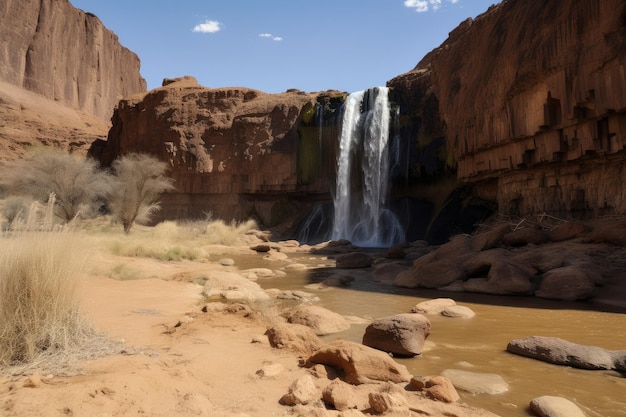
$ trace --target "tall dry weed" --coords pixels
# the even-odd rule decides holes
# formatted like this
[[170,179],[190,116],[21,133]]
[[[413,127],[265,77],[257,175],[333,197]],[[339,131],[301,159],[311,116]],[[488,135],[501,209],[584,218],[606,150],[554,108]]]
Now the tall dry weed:
[[83,246],[75,234],[67,231],[25,231],[14,234],[4,234],[0,239],[0,365],[8,366],[35,361],[40,356],[66,350],[83,342],[87,338],[93,337],[94,333],[86,319],[80,314],[78,292],[81,273],[85,265],[85,259],[81,250]]

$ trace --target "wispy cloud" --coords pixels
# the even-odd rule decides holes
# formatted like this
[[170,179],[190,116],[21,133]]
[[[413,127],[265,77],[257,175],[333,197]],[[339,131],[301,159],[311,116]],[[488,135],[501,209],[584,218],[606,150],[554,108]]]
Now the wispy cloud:
[[205,22],[197,25],[193,28],[193,32],[202,33],[215,33],[221,30],[223,25],[219,22],[214,20],[206,20]]
[[[443,0],[404,0],[404,7],[415,9],[415,11],[421,13],[426,12],[432,9],[435,11],[439,9],[442,5]],[[459,2],[461,0],[446,0],[454,4]]]
[[259,37],[268,38],[274,41],[278,41],[278,42],[283,40],[283,38],[279,36],[275,36],[270,33],[263,33],[259,34]]

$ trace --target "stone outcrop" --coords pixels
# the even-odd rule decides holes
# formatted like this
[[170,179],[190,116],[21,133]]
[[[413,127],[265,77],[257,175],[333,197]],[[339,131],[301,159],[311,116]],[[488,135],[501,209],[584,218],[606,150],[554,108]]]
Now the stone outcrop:
[[[622,183],[626,135],[626,4],[620,0],[597,1],[587,0],[546,3],[540,0],[520,2],[505,0],[473,20],[469,19],[457,27],[440,47],[433,51],[412,71],[388,82],[388,86],[400,90],[397,95],[417,94],[403,111],[408,115],[424,113],[423,101],[436,102],[437,112],[433,111],[445,126],[446,152],[456,164],[458,180],[473,185],[473,194],[497,202],[500,212],[525,216],[545,212],[557,215],[584,216],[626,212],[626,203]],[[422,140],[428,136],[422,134],[416,138]]]
[[[201,217],[210,211],[219,218],[240,220],[255,217],[265,225],[274,225],[302,212],[296,205],[297,197],[307,193],[329,193],[327,182],[313,179],[305,173],[306,158],[310,156],[302,151],[303,141],[301,131],[315,115],[320,94],[310,94],[294,90],[279,94],[269,94],[246,88],[226,88],[212,89],[200,86],[192,76],[176,79],[166,79],[163,86],[143,95],[121,101],[113,116],[113,126],[105,143],[94,144],[91,153],[107,165],[119,155],[131,152],[147,152],[170,164],[170,174],[175,180],[176,191],[163,197],[161,215],[165,218],[186,218]],[[325,96],[330,101],[332,92]]]
[[105,120],[110,119],[115,106],[120,99],[146,90],[146,83],[139,73],[140,62],[136,54],[121,45],[116,35],[105,27],[97,17],[73,7],[68,0],[4,0],[0,10],[0,80],[39,94],[73,108],[87,112]]
[[[621,276],[601,258],[604,253],[621,253],[624,249],[609,231],[624,231],[625,220],[608,221],[604,219],[581,223],[565,222],[551,228],[528,222],[526,228],[545,235],[558,237],[557,241],[538,243],[534,237],[535,233],[519,233],[521,229],[513,230],[510,223],[483,224],[474,236],[456,235],[450,241],[415,259],[411,269],[394,268],[397,273],[392,283],[397,286],[411,288],[435,288],[449,291],[483,293],[499,295],[533,295],[537,297],[565,301],[587,300],[595,297],[607,280],[614,280]],[[429,301],[415,307],[412,312],[440,313],[447,316],[462,316],[468,318],[474,315],[470,309],[454,308],[445,312],[444,308],[455,302],[449,298]],[[509,237],[515,235],[515,240]]]

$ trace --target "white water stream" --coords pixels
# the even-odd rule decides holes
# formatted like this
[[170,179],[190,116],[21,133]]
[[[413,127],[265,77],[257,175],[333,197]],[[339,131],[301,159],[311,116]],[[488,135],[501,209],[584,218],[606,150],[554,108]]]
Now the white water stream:
[[336,192],[334,198],[334,218],[332,236],[333,240],[346,239],[359,246],[366,247],[389,247],[404,240],[404,232],[394,213],[388,208],[390,163],[388,145],[389,141],[390,111],[387,87],[375,87],[370,89],[350,94],[346,101],[343,115],[337,169]]

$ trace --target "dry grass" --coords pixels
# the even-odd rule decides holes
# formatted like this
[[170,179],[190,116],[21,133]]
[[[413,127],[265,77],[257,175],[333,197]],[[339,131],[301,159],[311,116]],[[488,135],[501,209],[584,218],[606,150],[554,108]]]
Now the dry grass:
[[[85,264],[84,245],[76,234],[68,231],[26,231],[15,234],[5,234],[0,239],[0,368],[15,367],[23,369],[48,363],[59,365],[63,356],[70,361],[70,352],[82,351],[82,355],[92,355],[93,341],[104,337],[96,334],[87,320],[81,315],[78,294],[80,281]],[[84,349],[84,345],[91,345],[91,349]]]
[[203,248],[209,245],[225,245],[230,246],[247,244],[250,240],[248,233],[257,229],[257,224],[251,220],[241,223],[233,222],[229,224],[221,220],[206,220],[200,221],[178,223],[167,221],[158,224],[152,228],[135,229],[129,236],[117,236],[111,244],[113,253],[120,256],[137,257],[147,257],[165,261],[181,261],[186,260],[201,261],[209,259],[209,252]]

